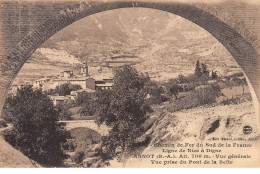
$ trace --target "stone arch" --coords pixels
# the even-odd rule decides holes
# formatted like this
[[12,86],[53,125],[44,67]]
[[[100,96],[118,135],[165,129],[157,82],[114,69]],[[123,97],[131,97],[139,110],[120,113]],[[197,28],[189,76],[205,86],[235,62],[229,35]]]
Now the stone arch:
[[[259,55],[255,48],[253,42],[249,42],[250,39],[241,36],[242,31],[240,33],[231,26],[224,22],[214,15],[194,5],[181,3],[166,3],[140,2],[123,1],[121,2],[114,1],[116,2],[84,2],[65,8],[67,9],[62,10],[56,15],[48,19],[33,30],[21,39],[16,46],[12,49],[4,60],[1,66],[1,79],[0,90],[3,94],[0,94],[0,109],[2,108],[8,88],[24,64],[34,51],[53,35],[65,27],[80,19],[81,19],[90,15],[105,11],[122,8],[136,8],[140,7],[160,10],[175,14],[187,19],[190,21],[195,23],[213,35],[230,53],[241,67],[245,73],[245,74],[251,83],[257,98],[256,102],[260,100],[260,89],[259,91],[260,82],[258,79],[258,75],[260,75],[259,62]],[[259,105],[257,102],[257,109]]]

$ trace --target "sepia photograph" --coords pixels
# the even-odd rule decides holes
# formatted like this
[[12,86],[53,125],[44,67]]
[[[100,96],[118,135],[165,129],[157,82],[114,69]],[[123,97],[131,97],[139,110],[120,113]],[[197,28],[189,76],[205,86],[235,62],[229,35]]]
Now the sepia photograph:
[[216,0],[212,1],[196,0],[58,0],[0,0],[0,168],[214,168],[260,168],[260,115],[259,111],[260,91],[260,3],[256,0]]

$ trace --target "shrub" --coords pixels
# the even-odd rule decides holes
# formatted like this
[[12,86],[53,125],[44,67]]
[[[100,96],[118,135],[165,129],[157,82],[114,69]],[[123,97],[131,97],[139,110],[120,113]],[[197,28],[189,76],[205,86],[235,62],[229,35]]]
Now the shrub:
[[195,107],[202,105],[209,104],[216,102],[217,97],[220,95],[220,89],[216,86],[203,86],[205,87],[194,90],[185,96],[177,100],[172,104],[169,107],[168,105],[168,110],[171,112],[179,111],[179,110],[192,108]]
[[84,159],[84,155],[85,155],[84,151],[79,151],[75,153],[71,158],[74,162],[78,164],[79,164],[80,162],[81,164]]
[[220,103],[224,105],[237,104],[249,101],[252,101],[252,98],[250,94],[243,94],[235,97],[229,98],[231,99],[227,98],[220,102]]
[[233,97],[230,99],[226,98],[225,100],[221,101],[221,104],[225,105],[236,104],[240,103],[240,98],[235,97],[234,99]]
[[59,120],[63,120],[61,121],[68,120],[72,120],[72,116],[71,118],[72,114],[70,110],[69,111],[67,104],[65,103],[59,103],[56,107],[57,111],[58,109],[59,115]]
[[150,96],[150,97],[145,99],[145,103],[148,105],[160,104],[168,100],[164,95],[164,90],[162,86],[156,82],[152,81],[148,75],[147,75],[143,77],[141,75],[141,78],[144,82],[144,90],[146,94]]
[[75,150],[75,146],[73,141],[67,141],[67,142],[63,144],[63,149],[65,150],[69,150],[67,151],[73,152]]
[[146,99],[145,100],[145,104],[148,106],[153,105],[160,104],[169,100],[166,96],[162,95],[159,95],[155,96],[151,96],[150,98]]
[[80,111],[79,111],[81,116],[93,116],[95,114],[96,110],[96,103],[94,99],[94,95],[90,93],[86,92],[81,92],[83,93],[80,93],[76,99],[76,102],[79,107],[80,105]]
[[8,96],[5,101],[5,103],[2,110],[1,117],[2,118],[8,123],[11,123],[12,121],[12,113],[14,108],[12,106],[11,108],[12,96]]
[[2,119],[0,119],[0,128],[7,127],[6,121]]
[[198,106],[199,106],[199,99],[197,95],[191,94],[189,95],[188,95],[184,97],[180,98],[173,103],[169,106],[168,105],[168,110],[171,112],[179,111],[179,110],[192,108]]
[[199,105],[209,104],[217,102],[216,101],[217,97],[219,97],[221,93],[220,90],[220,88],[216,85],[208,86],[201,88],[198,89],[194,91],[194,95],[196,95],[199,100]]

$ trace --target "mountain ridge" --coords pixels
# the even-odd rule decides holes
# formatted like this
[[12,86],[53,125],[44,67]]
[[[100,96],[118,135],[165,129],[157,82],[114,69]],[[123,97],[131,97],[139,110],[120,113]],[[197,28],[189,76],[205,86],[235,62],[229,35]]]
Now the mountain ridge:
[[34,63],[41,59],[40,63],[45,62],[53,65],[57,62],[57,58],[48,56],[48,54],[39,54],[44,48],[46,52],[60,52],[61,55],[56,55],[58,58],[63,56],[64,62],[60,59],[59,63],[63,63],[69,66],[78,59],[81,62],[85,61],[90,62],[102,63],[111,57],[122,56],[126,58],[137,57],[142,61],[135,65],[138,71],[150,74],[155,80],[164,81],[179,74],[188,74],[193,73],[196,60],[207,63],[209,70],[218,68],[220,76],[235,72],[241,72],[241,70],[228,51],[211,35],[206,31],[197,25],[179,16],[156,10],[146,9],[142,8],[134,9],[126,8],[128,9],[120,9],[104,12],[89,16],[78,21],[61,30],[44,43],[32,56],[29,60]]

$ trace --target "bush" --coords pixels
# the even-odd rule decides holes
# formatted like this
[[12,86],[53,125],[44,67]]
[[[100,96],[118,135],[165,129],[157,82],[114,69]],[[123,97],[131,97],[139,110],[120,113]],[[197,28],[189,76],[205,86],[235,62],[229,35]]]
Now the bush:
[[240,102],[240,98],[235,97],[234,99],[233,97],[230,99],[226,98],[225,100],[221,101],[221,104],[226,105],[235,104],[239,104]]
[[73,141],[67,141],[67,142],[63,144],[63,149],[65,150],[69,150],[67,151],[73,152],[75,150],[75,146]]
[[251,94],[244,94],[234,97],[230,98],[232,99],[227,98],[220,102],[220,103],[224,105],[237,104],[249,101],[253,101],[252,100]]
[[7,124],[5,120],[1,119],[0,120],[0,128],[7,127]]
[[153,81],[152,82],[150,78],[147,74],[146,76],[141,76],[142,81],[143,79],[144,85],[144,90],[146,94],[150,96],[150,97],[145,99],[145,103],[148,105],[152,105],[159,104],[168,100],[169,99],[164,96],[164,91],[163,87],[159,84]]
[[150,98],[146,99],[145,100],[145,104],[148,106],[159,104],[160,104],[169,100],[166,96],[162,95],[159,95],[155,96],[151,96]]
[[196,95],[199,100],[199,105],[202,105],[214,103],[216,102],[217,97],[219,97],[221,93],[220,90],[221,89],[217,86],[215,85],[213,86],[208,86],[201,88],[198,89],[194,91],[195,94],[193,95]]
[[59,103],[56,107],[57,111],[58,109],[59,115],[59,120],[63,121],[66,120],[72,120],[72,113],[68,108],[68,107],[66,103]]
[[183,109],[187,109],[199,106],[199,100],[197,95],[191,94],[193,95],[188,95],[184,97],[180,98],[173,103],[169,106],[168,105],[168,109],[171,113],[172,112],[178,111]]
[[6,100],[5,99],[5,103],[2,110],[1,117],[3,119],[8,123],[11,123],[12,121],[12,113],[14,108],[12,107],[11,106],[11,101],[12,103],[11,99],[12,101],[12,96],[8,96]]
[[76,102],[79,107],[80,105],[80,111],[79,111],[81,116],[93,116],[95,114],[96,110],[96,103],[94,99],[94,95],[90,93],[86,92],[81,92],[83,93],[80,93],[76,99]]
[[187,95],[177,100],[167,108],[171,112],[179,111],[179,110],[192,108],[195,107],[207,104],[210,104],[215,103],[217,98],[220,94],[220,89],[216,86],[205,86],[207,87],[200,88],[195,90],[191,92]]
[[83,152],[85,151],[79,151],[75,153],[71,158],[75,163],[79,164],[83,162],[85,153]]

